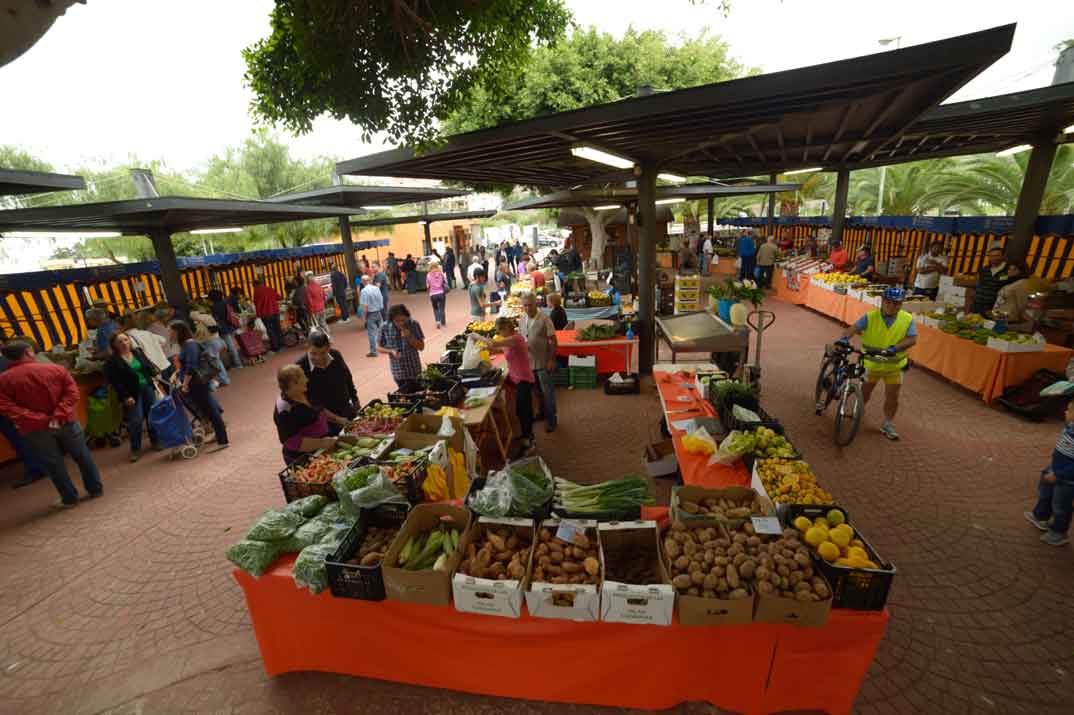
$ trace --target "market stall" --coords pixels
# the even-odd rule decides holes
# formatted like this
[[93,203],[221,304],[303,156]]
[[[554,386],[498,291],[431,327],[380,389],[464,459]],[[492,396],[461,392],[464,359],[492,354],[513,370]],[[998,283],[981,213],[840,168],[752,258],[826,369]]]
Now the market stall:
[[809,277],[798,272],[785,269],[781,267],[777,267],[774,272],[773,279],[773,286],[775,290],[775,297],[779,300],[797,305],[805,305],[808,299],[810,282]]
[[636,337],[628,340],[624,335],[595,340],[584,340],[579,337],[579,332],[575,330],[556,331],[557,343],[557,356],[595,356],[597,373],[602,374],[617,372],[638,373],[638,341]]

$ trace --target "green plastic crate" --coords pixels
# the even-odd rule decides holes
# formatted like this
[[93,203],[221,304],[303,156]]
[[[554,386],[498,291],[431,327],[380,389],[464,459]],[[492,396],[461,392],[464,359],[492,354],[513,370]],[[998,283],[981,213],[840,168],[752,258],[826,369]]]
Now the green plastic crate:
[[569,368],[570,376],[570,386],[577,389],[593,389],[597,387],[597,372],[595,368],[577,367]]

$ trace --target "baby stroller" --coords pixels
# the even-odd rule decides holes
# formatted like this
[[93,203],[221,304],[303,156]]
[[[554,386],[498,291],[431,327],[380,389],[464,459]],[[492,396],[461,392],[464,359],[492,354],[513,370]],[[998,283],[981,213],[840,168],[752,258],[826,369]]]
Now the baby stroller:
[[[179,458],[192,459],[198,455],[199,449],[206,439],[202,421],[179,389],[166,389],[164,396],[151,407],[149,416],[150,424],[155,432],[160,443],[163,447],[171,449],[170,458],[174,460]],[[187,412],[195,419],[188,419]]]
[[265,362],[265,356],[267,352],[264,341],[260,333],[256,330],[245,330],[235,335],[239,347],[243,362],[247,366]]

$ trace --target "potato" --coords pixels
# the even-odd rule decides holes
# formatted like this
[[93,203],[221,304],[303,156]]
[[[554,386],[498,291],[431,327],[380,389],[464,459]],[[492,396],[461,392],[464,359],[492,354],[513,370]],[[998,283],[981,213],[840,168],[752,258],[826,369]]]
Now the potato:
[[550,559],[552,563],[557,564],[562,563],[564,559],[564,555],[562,551],[552,551],[550,554]]
[[684,555],[680,555],[673,563],[674,568],[680,571],[685,571],[689,568],[690,561],[688,557]]
[[704,576],[703,582],[703,586],[706,590],[711,591],[715,590],[718,580],[716,576],[712,574],[707,574],[709,575]]
[[533,576],[533,580],[537,582],[541,582],[545,581],[546,577],[543,569],[539,567],[534,569]]
[[703,572],[699,570],[690,572],[690,576],[691,582],[695,585],[700,585],[704,582],[705,576]]
[[599,575],[600,569],[599,561],[596,558],[591,557],[584,559],[583,568],[587,574],[594,577]]
[[548,542],[552,538],[553,534],[551,529],[545,527],[540,530],[539,535],[539,540],[542,542]]
[[749,594],[747,590],[742,588],[738,588],[731,591],[728,598],[734,600],[747,598]]
[[482,567],[487,568],[492,562],[492,549],[487,545],[476,554],[476,562]]
[[583,533],[580,532],[575,534],[574,541],[575,545],[582,549],[589,549],[591,546],[590,542],[587,536]]
[[680,508],[688,514],[695,515],[700,513],[701,509],[696,503],[687,501],[680,501]]
[[548,567],[551,563],[551,558],[547,555],[541,555],[537,561],[538,566],[544,568]]
[[696,587],[691,587],[687,589],[687,594],[691,596],[700,596],[700,590]]
[[525,568],[519,561],[515,560],[507,566],[507,574],[511,580],[520,580],[524,578],[525,574]]
[[726,576],[728,584],[732,589],[737,589],[740,585],[739,575],[735,566],[733,564],[728,566]]
[[726,556],[717,556],[713,562],[718,566],[725,567],[731,563],[731,559]]
[[741,578],[750,581],[754,579],[755,573],[755,562],[751,559],[747,559],[739,568],[739,574]]
[[504,564],[500,562],[496,562],[488,568],[488,578],[498,579],[507,572]]
[[692,541],[687,541],[682,544],[682,550],[684,554],[688,556],[692,556],[698,552],[700,548],[696,542]]
[[750,511],[749,507],[736,507],[726,511],[726,518],[745,518],[750,516]]
[[505,550],[495,554],[495,561],[507,563],[511,561],[515,554],[515,552],[510,550]]
[[716,590],[719,591],[729,591],[729,583],[725,577],[718,578]]
[[761,593],[767,594],[771,594],[775,592],[775,588],[770,582],[766,581],[759,581],[757,584],[757,590]]
[[561,565],[563,572],[567,574],[577,574],[582,572],[582,566],[576,562],[570,561],[564,561]]
[[692,560],[688,566],[687,571],[691,573],[702,569],[702,565],[700,561]]
[[717,597],[716,592],[712,590],[707,589],[702,591],[702,597],[705,598],[714,599]]
[[506,550],[506,540],[501,536],[493,531],[489,530],[485,534],[485,540],[490,544],[496,552],[502,552]]
[[669,536],[664,541],[665,552],[670,559],[675,559],[683,553],[678,542]]
[[692,585],[692,581],[689,575],[682,574],[673,578],[672,583],[673,586],[678,589],[684,589],[689,587]]
[[744,553],[739,553],[733,558],[732,563],[736,568],[739,567],[749,559],[748,555]]
[[726,573],[726,569],[724,566],[716,565],[711,568],[710,573],[718,577],[724,577]]
[[799,601],[809,601],[813,600],[812,595],[808,589],[806,590],[802,590],[796,591],[795,595],[795,599]]
[[790,573],[788,579],[789,583],[793,586],[797,586],[802,580],[802,574],[798,571],[794,571]]
[[794,561],[802,567],[809,566],[811,562],[810,558],[808,554],[800,551],[795,554]]
[[559,565],[551,564],[545,567],[545,571],[551,575],[556,576],[563,575],[564,573],[563,569]]
[[[580,548],[576,547],[571,547],[569,550],[571,558],[576,561],[583,561],[586,557],[586,552]],[[565,556],[567,552],[565,549]]]
[[547,543],[541,542],[536,548],[535,553],[539,556],[547,555],[549,553],[549,549]]
[[553,576],[549,583],[560,585],[561,584],[568,584],[568,579],[564,576],[560,575],[558,576]]
[[793,590],[797,592],[804,591],[812,591],[812,585],[808,582],[802,581],[793,584]]
[[829,598],[831,595],[831,591],[827,584],[821,578],[814,578],[812,584],[813,592],[822,600]]

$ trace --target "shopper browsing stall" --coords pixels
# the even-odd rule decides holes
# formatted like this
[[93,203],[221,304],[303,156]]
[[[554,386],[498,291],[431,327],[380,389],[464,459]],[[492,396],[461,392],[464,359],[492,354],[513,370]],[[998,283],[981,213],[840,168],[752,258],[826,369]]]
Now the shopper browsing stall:
[[1024,512],[1025,518],[1044,533],[1041,537],[1041,542],[1055,546],[1061,546],[1069,543],[1069,531],[1074,511],[1074,400],[1067,404],[1065,415],[1066,424],[1056,443],[1049,466],[1042,470],[1037,489],[1038,500],[1032,511]]
[[533,409],[532,400],[535,377],[531,368],[530,355],[525,337],[516,330],[515,321],[507,317],[501,317],[496,320],[496,327],[499,337],[495,339],[478,338],[489,346],[490,350],[504,353],[508,367],[508,379],[516,391],[516,411],[521,427],[521,448],[524,453],[533,447]]
[[545,422],[546,432],[554,432],[557,425],[557,416],[554,386],[552,376],[556,368],[556,357],[557,343],[556,330],[549,316],[538,310],[536,296],[532,293],[526,292],[521,295],[520,299],[524,312],[520,319],[520,331],[527,343],[529,355],[529,363],[537,386],[541,392],[541,415]]
[[238,315],[225,298],[223,292],[217,289],[211,289],[208,295],[211,307],[211,311],[219,336],[229,353],[233,369],[240,369],[242,365],[235,336],[235,331],[240,325]]
[[306,308],[308,312],[311,326],[328,333],[326,306],[326,295],[324,290],[315,278],[313,272],[306,272],[305,277],[305,294]]
[[1018,261],[1008,264],[1008,277],[1012,282],[1000,289],[992,313],[997,319],[1001,318],[1006,321],[1008,330],[1028,332],[1034,328],[1034,320],[1026,313],[1030,296],[1047,288],[1047,282],[1030,273],[1024,261]]
[[279,296],[275,290],[266,284],[262,278],[257,278],[254,283],[254,301],[256,314],[261,320],[267,331],[271,352],[277,352],[282,349],[283,339],[279,313]]
[[387,319],[387,315],[386,310],[390,303],[389,297],[390,295],[390,288],[388,276],[381,269],[379,262],[372,263],[372,283],[381,291],[383,307],[381,314],[382,321]]
[[[307,392],[311,402],[346,420],[355,418],[360,404],[352,374],[341,353],[331,347],[329,336],[319,331],[312,331],[307,340],[307,352],[296,363],[304,372],[308,381]],[[334,422],[336,429],[331,433],[338,433],[341,423]]]
[[756,257],[757,247],[755,242],[753,236],[748,233],[743,233],[736,242],[736,251],[739,261],[739,280],[754,279],[754,271],[756,263]]
[[427,287],[437,329],[442,328],[446,323],[445,309],[446,305],[446,291],[447,281],[445,273],[441,270],[438,262],[434,260],[429,262],[426,278]]
[[402,387],[406,381],[416,379],[421,371],[420,351],[424,350],[425,345],[423,332],[419,324],[411,318],[411,314],[405,305],[397,304],[389,309],[387,323],[381,328],[378,351],[389,355],[391,373],[398,386]]
[[308,382],[306,374],[299,365],[285,365],[279,371],[277,377],[280,394],[275,403],[273,416],[285,463],[290,464],[301,455],[322,449],[333,450],[340,441],[348,441],[347,437],[339,438],[331,436],[333,428],[345,424],[347,420],[311,402],[308,392]]
[[884,422],[880,430],[890,440],[900,439],[893,422],[898,409],[903,373],[908,361],[906,353],[916,342],[916,328],[911,313],[901,310],[906,291],[900,287],[890,287],[884,291],[881,308],[871,311],[849,327],[844,334],[843,341],[848,341],[851,336],[860,335],[863,349],[885,351],[885,359],[869,358],[864,359],[866,374],[863,396],[867,404],[878,382],[883,381],[885,385]]
[[566,329],[570,321],[565,309],[562,307],[562,296],[558,293],[552,293],[547,296],[548,305],[551,309],[549,315],[556,330],[562,330]]
[[130,441],[130,462],[136,462],[141,458],[143,431],[147,426],[151,442],[156,448],[157,438],[149,419],[149,412],[158,395],[153,380],[160,372],[142,349],[133,345],[131,339],[124,333],[115,333],[110,342],[111,353],[104,367],[105,376],[115,391],[124,409],[124,417]]
[[212,424],[217,445],[213,452],[227,448],[229,441],[220,406],[210,392],[209,385],[215,373],[207,354],[203,356],[204,349],[195,339],[188,325],[181,321],[174,321],[171,326],[173,342],[180,346],[179,361],[179,368],[174,378],[181,391],[188,394],[200,418],[208,420]]
[[373,284],[372,278],[368,275],[363,275],[360,280],[362,285],[359,295],[359,317],[364,317],[369,345],[367,357],[377,357],[377,345],[384,320],[383,320],[385,305],[382,291]]
[[108,312],[101,308],[94,307],[86,311],[85,318],[88,329],[95,331],[94,344],[94,359],[103,360],[108,357],[110,338],[121,329],[118,323],[109,316]]
[[349,311],[346,298],[348,283],[347,277],[340,270],[338,266],[333,266],[330,276],[330,280],[335,304],[339,309],[340,313],[340,322],[344,324],[350,322]]
[[764,244],[757,249],[756,258],[756,262],[757,282],[761,288],[771,288],[775,262],[779,256],[779,249],[776,243],[775,236],[770,235]]
[[485,272],[479,268],[475,263],[476,270],[471,273],[471,282],[468,288],[468,292],[470,304],[470,317],[477,319],[484,319],[488,305],[485,298],[485,287],[487,279]]

